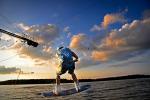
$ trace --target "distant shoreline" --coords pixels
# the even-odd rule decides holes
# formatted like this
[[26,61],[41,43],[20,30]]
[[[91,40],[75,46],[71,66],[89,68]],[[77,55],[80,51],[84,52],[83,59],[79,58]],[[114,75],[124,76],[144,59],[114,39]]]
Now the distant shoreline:
[[[2,81],[1,80],[0,85],[9,85],[24,84],[50,84],[55,83],[55,79],[24,79],[20,80],[12,80]],[[150,78],[150,75],[142,75],[138,74],[140,75],[130,75],[124,76],[112,77],[104,78],[90,79],[79,79],[80,82],[87,82],[100,81],[104,81],[119,80],[131,79],[144,78]],[[72,83],[73,81],[72,80],[62,79],[61,78],[61,83]]]

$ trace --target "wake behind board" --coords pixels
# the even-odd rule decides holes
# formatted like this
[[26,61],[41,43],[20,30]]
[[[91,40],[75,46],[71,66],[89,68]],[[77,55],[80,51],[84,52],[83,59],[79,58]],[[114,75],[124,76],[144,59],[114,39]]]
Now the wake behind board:
[[70,89],[66,90],[62,90],[59,94],[60,95],[56,95],[53,91],[49,92],[44,92],[39,94],[42,95],[46,97],[57,96],[63,96],[70,95],[81,92],[86,90],[90,88],[92,86],[88,85],[82,85],[81,87],[80,85],[80,90],[81,91],[77,92],[75,88]]

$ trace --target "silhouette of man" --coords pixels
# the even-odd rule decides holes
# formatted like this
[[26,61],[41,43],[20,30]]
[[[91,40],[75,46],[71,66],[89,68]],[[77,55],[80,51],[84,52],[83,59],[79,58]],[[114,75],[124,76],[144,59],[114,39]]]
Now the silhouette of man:
[[67,72],[67,70],[70,75],[71,75],[75,85],[76,90],[78,93],[79,89],[80,89],[78,80],[74,72],[75,68],[75,62],[79,61],[78,60],[78,56],[72,51],[68,48],[62,46],[58,48],[57,49],[57,53],[56,53],[58,58],[60,62],[60,63],[57,70],[56,75],[57,73],[56,82],[55,90],[54,92],[55,94],[59,94],[60,90],[61,92],[60,83],[60,75],[61,75]]

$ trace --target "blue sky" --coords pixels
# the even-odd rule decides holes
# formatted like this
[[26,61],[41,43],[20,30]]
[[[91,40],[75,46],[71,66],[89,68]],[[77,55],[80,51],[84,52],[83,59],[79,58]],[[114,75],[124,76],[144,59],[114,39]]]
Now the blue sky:
[[[82,73],[82,70],[86,74],[90,69],[93,73],[93,77],[88,78],[102,77],[123,75],[130,74],[149,74],[147,71],[149,65],[149,61],[146,55],[150,55],[149,50],[149,46],[147,46],[149,42],[146,37],[150,32],[146,25],[149,25],[150,1],[148,0],[123,0],[125,1],[117,0],[57,0],[0,0],[0,27],[16,33],[16,28],[23,31],[31,36],[38,38],[40,37],[41,41],[40,40],[41,45],[36,49],[31,49],[27,52],[28,49],[25,46],[18,51],[12,47],[14,46],[15,40],[6,36],[2,36],[2,40],[12,40],[8,43],[4,41],[1,41],[1,46],[6,46],[6,49],[1,49],[0,53],[4,55],[0,60],[1,60],[15,54],[17,52],[23,53],[15,57],[18,61],[14,64],[12,58],[6,62],[2,62],[0,66],[8,67],[8,66],[20,68],[23,70],[28,71],[26,67],[29,66],[31,67],[33,72],[37,73],[43,68],[43,73],[47,73],[47,69],[51,70],[51,64],[42,65],[43,62],[49,58],[44,56],[38,56],[44,52],[44,55],[54,55],[56,47],[62,44],[71,48],[78,54],[81,59],[81,61],[76,65],[79,66],[78,74]],[[40,77],[38,78],[50,78],[54,77],[54,67],[53,71],[48,72],[52,74]],[[43,67],[35,68],[36,63],[37,64],[36,60],[40,60],[39,61]],[[120,70],[117,70],[118,68],[108,66],[120,66],[118,65],[125,66],[124,63],[128,65],[127,67],[120,67]],[[19,67],[19,63],[22,59],[22,67]],[[136,69],[137,73],[131,70],[132,67]],[[107,73],[101,75],[102,69]],[[127,33],[123,30],[127,30],[130,35],[126,36]],[[140,72],[141,65],[145,68]],[[49,32],[45,32],[46,28],[51,30]],[[23,64],[24,60],[28,62],[28,64]],[[36,30],[36,29],[41,30],[38,32],[32,32]],[[129,73],[123,72],[123,70],[129,71]],[[50,61],[53,61],[52,57],[50,56]],[[144,58],[135,59],[140,56]],[[26,76],[22,78],[27,78],[30,76]],[[135,28],[129,28],[134,26],[135,24]],[[114,37],[110,36],[114,33]],[[10,46],[6,45],[10,43]],[[35,50],[35,54],[32,52]],[[93,70],[94,67],[97,70]],[[89,67],[82,67],[87,66]],[[7,63],[10,62],[10,64]]]
[[124,2],[116,0],[115,1],[109,0],[101,0],[103,1],[95,0],[90,1],[82,0],[43,0],[36,0],[38,1],[30,0],[22,0],[24,1],[16,0],[12,1],[8,0],[1,0],[1,13],[9,17],[12,21],[17,22],[23,22],[29,25],[38,24],[36,23],[41,24],[50,23],[57,24],[61,27],[67,26],[69,25],[73,26],[73,29],[72,29],[75,33],[79,31],[79,29],[84,32],[89,32],[88,28],[89,28],[94,24],[98,24],[103,20],[103,16],[108,13],[122,11],[125,9],[128,9],[128,14],[125,15],[126,19],[127,17],[130,22],[134,19],[141,19],[141,16],[143,12],[143,10],[149,9],[149,1],[138,1],[132,0],[134,1],[124,1]]

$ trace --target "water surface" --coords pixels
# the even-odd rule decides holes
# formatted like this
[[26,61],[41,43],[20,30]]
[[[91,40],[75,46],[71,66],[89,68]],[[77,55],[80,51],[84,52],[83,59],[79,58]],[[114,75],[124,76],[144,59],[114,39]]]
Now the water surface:
[[[50,97],[44,97],[36,94],[47,91],[52,91],[54,88],[54,84],[42,84],[36,85],[38,84],[30,85],[0,85],[0,100],[41,100],[55,100],[53,99],[60,100],[150,100],[150,78],[146,78],[144,79],[135,79],[119,80],[107,81],[89,82],[82,82],[81,85],[87,84],[92,86],[88,90],[82,91],[82,92],[71,95],[66,96]],[[66,84],[61,84],[63,90],[64,89],[68,89],[73,87],[75,86],[71,83],[64,83]]]

